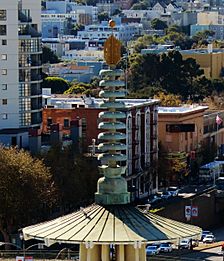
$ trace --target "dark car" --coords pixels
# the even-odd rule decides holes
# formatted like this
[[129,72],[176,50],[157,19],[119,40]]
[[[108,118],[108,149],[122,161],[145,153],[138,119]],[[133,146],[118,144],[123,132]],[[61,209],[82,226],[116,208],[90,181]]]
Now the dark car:
[[155,194],[154,195],[150,195],[148,199],[148,203],[151,204],[158,203],[161,199],[161,197],[159,195]]

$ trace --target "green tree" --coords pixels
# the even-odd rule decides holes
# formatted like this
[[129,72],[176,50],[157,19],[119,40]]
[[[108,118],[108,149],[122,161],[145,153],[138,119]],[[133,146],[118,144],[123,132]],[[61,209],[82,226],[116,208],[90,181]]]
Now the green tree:
[[77,149],[72,146],[67,147],[62,149],[59,144],[52,147],[47,153],[48,154],[43,155],[45,164],[50,168],[53,175],[53,179],[59,195],[59,205],[61,208],[62,212],[73,210],[75,208],[89,204],[93,202],[94,198],[94,193],[96,190],[97,179],[99,178],[97,163],[98,162],[94,159],[89,158],[77,153]]
[[75,24],[72,30],[72,35],[73,33],[76,37],[78,32],[79,31],[83,31],[85,27],[84,25],[80,24]]
[[18,229],[33,222],[36,222],[41,219],[46,218],[49,213],[50,208],[55,202],[56,197],[51,175],[48,168],[44,165],[42,161],[31,157],[30,153],[14,148],[8,148],[0,147],[0,196],[0,232],[3,236],[5,242],[9,242],[9,235],[18,231]]
[[151,23],[151,27],[156,30],[163,30],[167,28],[167,24],[163,21],[157,18],[156,18],[152,20]]
[[83,94],[86,90],[91,88],[93,86],[90,84],[80,82],[78,83],[79,82],[75,83],[68,89],[63,93],[68,94]]
[[69,85],[67,81],[62,78],[58,77],[48,77],[43,80],[42,88],[51,88],[51,93],[54,94],[63,94],[68,88],[69,90]]
[[110,17],[109,16],[108,12],[102,12],[98,14],[98,19],[100,22],[103,21],[108,21]]
[[148,3],[145,1],[139,1],[141,2],[134,3],[132,7],[130,8],[133,10],[144,10],[148,9]]
[[43,46],[42,51],[43,51],[42,58],[42,62],[45,63],[50,63],[52,64],[60,62],[60,60],[56,54],[48,47],[47,46]]
[[180,106],[181,102],[181,97],[177,95],[169,94],[165,94],[164,92],[160,92],[154,96],[155,99],[159,99],[160,101],[160,106],[167,106],[176,107]]

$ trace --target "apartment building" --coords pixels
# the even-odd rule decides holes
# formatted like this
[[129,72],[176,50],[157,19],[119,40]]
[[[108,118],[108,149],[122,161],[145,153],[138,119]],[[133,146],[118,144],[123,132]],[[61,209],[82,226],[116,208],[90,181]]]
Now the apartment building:
[[[140,35],[141,35],[142,28],[142,24],[136,23],[129,23],[127,24],[121,23],[121,19],[115,19],[116,23],[116,25],[113,29],[113,33],[116,38],[123,42],[127,42],[131,40]],[[79,31],[77,37],[80,39],[104,40],[105,41],[111,34],[111,30],[109,26],[107,21],[103,21],[98,25],[96,24],[85,26],[85,29],[83,31]]]
[[42,52],[41,43],[40,25],[41,13],[41,0],[9,0],[5,1],[1,1],[0,10],[0,98],[0,143],[7,145],[16,145],[20,147],[28,147],[28,128],[39,128],[42,120],[41,111],[42,105],[41,84],[42,80],[41,73],[42,68],[41,59]]
[[[126,122],[126,139],[127,149],[126,153],[127,157],[127,164],[126,179],[128,180],[130,188],[135,195],[135,196],[140,198],[148,195],[153,191],[157,191],[158,187],[158,178],[156,170],[152,165],[157,161],[158,153],[158,135],[157,131],[158,105],[159,101],[154,99],[124,99],[125,105],[124,111],[126,114],[125,124]],[[99,145],[98,136],[101,130],[97,128],[99,121],[98,114],[105,109],[98,106],[103,99],[98,99],[86,97],[79,98],[62,95],[46,96],[44,98],[45,107],[43,111],[43,133],[47,134],[50,130],[51,124],[59,124],[62,128],[63,135],[70,135],[70,122],[78,118],[82,121],[82,130],[83,148],[87,147],[92,144],[92,140],[95,139],[95,143]]]

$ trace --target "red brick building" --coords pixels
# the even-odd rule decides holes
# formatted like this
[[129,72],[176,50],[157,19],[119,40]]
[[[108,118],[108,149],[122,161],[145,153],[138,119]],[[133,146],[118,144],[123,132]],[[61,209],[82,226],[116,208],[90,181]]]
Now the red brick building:
[[[135,192],[137,197],[142,197],[158,189],[158,179],[157,174],[153,165],[157,160],[158,150],[157,120],[158,116],[158,100],[146,99],[125,99],[126,106],[125,111],[127,116],[126,121],[126,141],[127,149],[126,153],[127,157],[127,166],[126,177],[129,182],[130,188]],[[70,135],[70,120],[80,119],[81,131],[81,135],[85,145],[87,146],[92,144],[92,139],[96,139],[96,144],[98,144],[98,139],[97,137],[100,131],[98,127],[99,120],[98,115],[103,109],[99,107],[100,99],[87,98],[86,99],[57,96],[46,98],[45,103],[46,105],[43,111],[43,133],[48,133],[50,124],[59,123],[62,127],[63,135]]]

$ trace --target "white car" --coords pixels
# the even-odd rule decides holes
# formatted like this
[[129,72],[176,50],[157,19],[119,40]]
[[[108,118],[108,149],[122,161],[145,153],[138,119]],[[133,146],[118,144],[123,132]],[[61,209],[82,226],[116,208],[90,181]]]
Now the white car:
[[160,250],[157,246],[151,245],[150,245],[146,247],[146,255],[154,255],[158,254]]
[[212,232],[208,231],[202,231],[201,241],[203,241],[204,237],[208,235],[212,235]]
[[203,243],[214,243],[215,242],[215,238],[214,235],[210,234],[208,235],[206,235],[203,239]]
[[170,192],[170,194],[174,197],[178,196],[179,190],[177,187],[170,187],[166,190],[169,192]]
[[190,247],[190,239],[183,239],[180,241],[179,248],[180,249],[189,249]]
[[172,252],[172,245],[169,243],[161,243],[160,248],[159,246],[160,252]]

